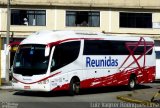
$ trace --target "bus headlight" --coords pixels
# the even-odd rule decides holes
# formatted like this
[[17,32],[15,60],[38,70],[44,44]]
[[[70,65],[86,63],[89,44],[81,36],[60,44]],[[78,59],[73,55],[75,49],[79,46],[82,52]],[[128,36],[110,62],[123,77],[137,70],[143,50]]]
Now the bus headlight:
[[48,79],[46,80],[44,80],[37,83],[39,84],[48,84],[49,83],[49,79]]

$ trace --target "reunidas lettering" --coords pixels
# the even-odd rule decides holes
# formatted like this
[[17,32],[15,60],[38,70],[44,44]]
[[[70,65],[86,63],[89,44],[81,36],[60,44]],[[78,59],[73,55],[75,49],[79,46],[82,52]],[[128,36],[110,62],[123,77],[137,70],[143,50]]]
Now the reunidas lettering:
[[112,59],[110,55],[109,58],[104,57],[104,59],[95,59],[88,57],[86,57],[86,67],[109,67],[118,66],[118,59]]

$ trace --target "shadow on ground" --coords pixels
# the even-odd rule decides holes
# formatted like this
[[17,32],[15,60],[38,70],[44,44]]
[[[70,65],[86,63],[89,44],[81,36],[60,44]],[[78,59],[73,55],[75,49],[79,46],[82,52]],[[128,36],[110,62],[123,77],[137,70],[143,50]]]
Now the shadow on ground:
[[152,83],[160,83],[160,79],[156,80]]
[[[118,92],[125,91],[129,91],[127,87],[125,86],[121,86],[115,87],[115,86],[113,87],[104,87],[98,88],[82,89],[80,90],[80,94],[78,95],[87,95],[94,94],[109,93]],[[22,91],[15,91],[13,95],[25,96],[29,96],[42,97],[58,97],[65,96],[69,96],[68,91],[60,91],[44,92],[38,92]],[[144,85],[140,85],[138,86],[137,86],[135,90],[146,89],[152,88],[150,86]]]

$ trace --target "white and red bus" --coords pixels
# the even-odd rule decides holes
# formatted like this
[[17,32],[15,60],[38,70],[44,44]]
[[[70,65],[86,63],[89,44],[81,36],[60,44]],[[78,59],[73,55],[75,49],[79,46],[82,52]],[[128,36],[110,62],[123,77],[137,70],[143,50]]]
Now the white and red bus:
[[106,34],[87,31],[40,31],[42,32],[37,32],[28,37],[21,42],[17,51],[15,55],[13,66],[13,88],[17,90],[36,91],[48,91],[65,90],[69,90],[70,94],[75,95],[73,94],[78,93],[80,88],[93,88],[98,87],[109,86],[128,85],[129,88],[134,88],[137,84],[146,83],[154,81],[155,77],[155,59],[154,42],[151,38],[147,37],[133,37],[111,36]]

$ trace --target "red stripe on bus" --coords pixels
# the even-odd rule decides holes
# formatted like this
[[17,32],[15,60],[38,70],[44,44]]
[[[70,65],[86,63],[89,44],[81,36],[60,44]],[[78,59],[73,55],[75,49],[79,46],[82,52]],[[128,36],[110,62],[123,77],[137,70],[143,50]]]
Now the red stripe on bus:
[[[128,42],[126,43],[126,47],[130,53],[130,55],[128,55],[128,56],[124,61],[120,67],[119,69],[123,67],[125,63],[129,60],[130,57],[133,57],[134,61],[127,66],[125,66],[127,67],[122,70],[123,71],[128,68],[135,63],[136,63],[138,67],[140,70],[141,71],[142,71],[139,63],[138,60],[142,58],[143,56],[144,58],[143,68],[145,65],[146,59],[146,55],[145,54],[152,49],[154,45],[153,42],[146,42],[144,38],[142,36],[138,42]],[[135,57],[134,52],[140,45],[143,45],[144,47],[144,51],[140,56],[139,54],[138,58]],[[150,48],[148,49],[146,49],[146,45],[147,47],[149,44]],[[130,46],[134,46],[133,50],[132,48],[131,50]]]
[[64,42],[78,40],[103,40],[103,38],[69,38],[67,39],[61,40],[54,42],[48,43],[47,46],[49,47],[58,45]]
[[[127,85],[128,85],[129,79],[131,74],[134,73],[135,73],[137,77],[137,81],[139,84],[142,83],[153,82],[151,81],[155,80],[155,66],[151,66],[153,67],[149,67],[147,68],[143,67],[143,72],[141,73],[139,73],[140,69],[139,68],[135,68],[125,71],[118,72],[115,74],[107,76],[96,78],[94,78],[86,79],[80,82],[80,88],[93,88],[109,86]],[[67,90],[69,90],[69,85],[70,87],[69,83],[61,85],[60,85],[55,88],[52,89],[52,91]],[[145,75],[145,79],[144,77]]]

